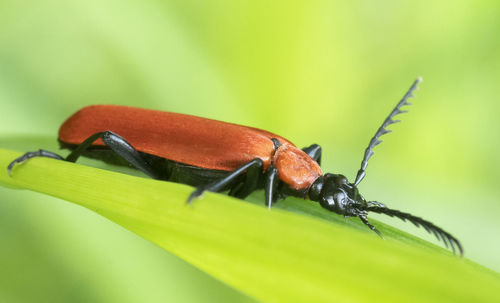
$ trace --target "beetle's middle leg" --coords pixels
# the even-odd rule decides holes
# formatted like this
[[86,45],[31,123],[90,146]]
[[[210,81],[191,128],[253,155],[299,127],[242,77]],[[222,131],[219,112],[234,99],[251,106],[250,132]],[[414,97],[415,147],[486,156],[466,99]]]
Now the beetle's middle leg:
[[322,149],[320,145],[316,144],[312,144],[311,146],[303,148],[302,150],[318,163],[318,165],[321,165],[321,161]]
[[264,177],[265,179],[264,187],[265,193],[265,203],[268,208],[271,208],[273,202],[277,201],[279,198],[278,191],[279,177],[279,173],[276,167],[270,165],[262,177],[262,171],[263,167],[257,165],[248,169],[246,173],[245,181],[241,183],[237,184],[230,190],[229,195],[242,199],[246,198],[250,194],[260,186],[261,182],[261,178]]
[[[187,202],[190,203],[194,199],[202,195],[204,191],[218,192],[225,189],[231,182],[233,182],[242,175],[248,171],[252,171],[256,167],[262,169],[263,165],[263,161],[259,158],[256,158],[241,166],[235,170],[225,177],[210,184],[198,187],[191,194],[188,198]],[[249,187],[253,186],[250,183]]]
[[258,188],[261,183],[262,176],[263,172],[263,162],[259,162],[262,164],[257,164],[250,167],[246,170],[244,181],[234,185],[230,190],[229,195],[242,199],[244,199],[254,191]]

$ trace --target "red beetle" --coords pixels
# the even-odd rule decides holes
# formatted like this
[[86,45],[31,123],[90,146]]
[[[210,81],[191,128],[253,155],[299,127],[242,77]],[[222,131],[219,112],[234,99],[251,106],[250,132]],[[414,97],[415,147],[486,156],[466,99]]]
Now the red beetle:
[[380,235],[379,231],[367,221],[367,212],[381,213],[407,220],[433,233],[455,252],[455,245],[462,255],[463,250],[459,241],[447,232],[430,222],[406,213],[391,209],[376,201],[365,201],[356,187],[363,179],[369,158],[373,155],[373,148],[380,143],[379,137],[389,132],[385,127],[396,122],[393,117],[402,112],[401,107],[409,104],[407,100],[420,82],[419,77],[386,119],[369,143],[354,183],[349,183],[346,177],[340,174],[323,174],[320,167],[321,147],[316,144],[300,149],[285,138],[263,130],[194,116],[114,105],[96,105],[83,108],[67,119],[59,129],[59,140],[61,147],[73,150],[66,158],[45,150],[27,153],[11,162],[8,167],[9,175],[15,164],[40,156],[75,162],[80,155],[101,159],[114,164],[131,165],[153,178],[192,185],[198,188],[188,197],[188,203],[207,190],[217,192],[229,190],[229,195],[243,199],[256,189],[264,188],[266,204],[270,208],[272,203],[289,195],[310,199],[319,202],[324,208],[345,216],[357,216],[371,229]]

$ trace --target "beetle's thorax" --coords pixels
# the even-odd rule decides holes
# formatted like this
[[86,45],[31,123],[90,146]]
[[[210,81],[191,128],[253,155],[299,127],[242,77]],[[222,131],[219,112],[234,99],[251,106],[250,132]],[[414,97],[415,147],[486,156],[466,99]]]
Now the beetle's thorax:
[[319,165],[309,156],[303,151],[292,145],[287,143],[284,143],[276,149],[272,159],[272,165],[278,169],[280,180],[287,184],[291,189],[303,191],[309,188],[313,184],[316,179],[322,175],[322,171]]

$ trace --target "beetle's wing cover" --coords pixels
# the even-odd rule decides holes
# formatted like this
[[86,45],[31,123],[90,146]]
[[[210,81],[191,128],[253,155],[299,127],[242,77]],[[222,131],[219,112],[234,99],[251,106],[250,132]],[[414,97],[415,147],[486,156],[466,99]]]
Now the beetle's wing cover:
[[[139,151],[178,162],[203,168],[230,171],[251,160],[258,157],[264,161],[265,167],[269,165],[274,150],[274,146],[270,138],[276,138],[283,143],[291,143],[285,139],[264,130],[209,119],[181,114],[113,105],[93,105],[81,109],[66,120],[60,128],[59,133],[59,140],[65,143],[78,145],[95,133],[110,130],[121,136]],[[99,139],[93,145],[104,146],[103,142]]]

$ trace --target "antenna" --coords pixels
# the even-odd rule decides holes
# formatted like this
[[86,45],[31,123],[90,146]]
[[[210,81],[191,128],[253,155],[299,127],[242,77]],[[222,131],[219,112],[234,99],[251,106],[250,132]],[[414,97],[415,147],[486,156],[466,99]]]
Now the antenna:
[[392,217],[396,217],[404,221],[408,220],[412,223],[417,227],[421,226],[429,233],[434,234],[437,239],[443,241],[446,247],[450,246],[455,254],[455,246],[459,251],[461,256],[463,256],[463,248],[460,242],[453,236],[439,227],[430,222],[423,219],[404,212],[384,207],[376,206],[370,206],[362,209],[365,211],[379,213],[387,215]]
[[402,113],[406,113],[408,111],[401,110],[402,106],[410,105],[412,104],[406,101],[410,98],[414,97],[412,93],[417,89],[417,86],[422,80],[421,76],[414,81],[414,82],[410,88],[401,100],[392,111],[389,115],[384,121],[375,134],[371,139],[368,146],[365,150],[364,157],[361,163],[361,167],[358,172],[356,178],[354,185],[357,186],[363,179],[366,173],[365,171],[369,160],[374,153],[373,148],[382,142],[379,138],[383,135],[393,131],[387,129],[388,125],[394,124],[400,122],[400,120],[392,120],[395,116]]

